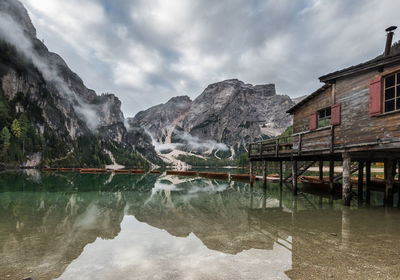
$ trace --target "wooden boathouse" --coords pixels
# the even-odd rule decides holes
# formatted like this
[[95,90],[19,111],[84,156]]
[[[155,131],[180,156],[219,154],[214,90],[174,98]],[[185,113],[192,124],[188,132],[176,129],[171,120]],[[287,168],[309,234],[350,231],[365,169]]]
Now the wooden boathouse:
[[[364,166],[366,171],[365,182],[367,193],[371,183],[371,162],[384,162],[384,200],[386,205],[393,205],[394,181],[397,163],[400,159],[400,53],[391,52],[393,32],[397,27],[390,27],[386,29],[387,37],[384,54],[369,61],[325,75],[319,78],[324,85],[287,111],[293,115],[293,134],[288,137],[276,138],[261,142],[249,144],[250,174],[253,175],[253,162],[264,161],[264,179],[268,160],[280,162],[281,181],[291,181],[293,186],[293,194],[297,194],[297,178],[311,166],[319,161],[319,178],[323,181],[323,161],[329,161],[329,181],[332,192],[335,181],[342,180],[342,197],[344,205],[350,205],[352,195],[351,174],[358,171],[358,198],[363,199],[364,181]],[[283,178],[282,171],[282,161],[290,161],[292,165],[291,177]],[[343,170],[342,175],[338,178],[334,178],[334,168],[335,162],[342,162]]]

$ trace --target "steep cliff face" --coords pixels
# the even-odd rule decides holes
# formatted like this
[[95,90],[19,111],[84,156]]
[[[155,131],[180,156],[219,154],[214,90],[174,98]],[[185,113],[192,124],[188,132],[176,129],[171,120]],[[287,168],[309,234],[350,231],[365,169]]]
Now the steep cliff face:
[[155,140],[160,143],[171,143],[171,138],[175,128],[180,127],[185,116],[191,106],[192,100],[187,96],[179,96],[170,99],[167,103],[158,105],[150,108],[144,111],[138,112],[133,119],[128,119],[132,123],[138,123],[149,131]]
[[[134,134],[128,132],[123,114],[121,110],[121,102],[114,94],[97,95],[93,90],[86,88],[81,78],[71,70],[59,55],[49,52],[46,46],[36,38],[36,31],[30,20],[26,10],[20,2],[13,0],[1,0],[0,5],[0,43],[1,47],[0,62],[0,88],[1,96],[9,118],[19,118],[21,114],[25,114],[38,137],[45,137],[50,133],[55,141],[60,140],[66,144],[55,153],[47,153],[48,160],[54,157],[65,157],[70,153],[77,152],[77,144],[81,138],[90,139],[104,147],[103,144],[112,145],[119,149],[126,149],[128,153],[134,153],[136,148],[150,153],[152,158],[156,160],[154,148],[151,144],[151,138],[146,135],[139,135],[145,131],[138,131]],[[100,148],[97,162],[106,163],[110,161]],[[12,160],[22,160],[21,155],[16,155]],[[51,146],[49,140],[44,138],[45,143]],[[3,120],[2,125],[7,125],[7,120]],[[35,149],[42,151],[44,146]],[[27,152],[34,152],[35,148],[33,148]]]
[[275,88],[275,84],[259,85],[254,86],[235,79],[221,82],[210,85],[193,102],[190,109],[187,113],[183,122],[183,129],[192,135],[204,139],[211,139],[232,146],[246,145],[249,141],[267,137],[276,136],[285,130],[291,123],[291,118],[285,111],[294,104],[288,96],[276,94]]
[[[131,121],[139,124],[145,128],[152,134],[156,141],[162,144],[197,142],[197,145],[189,145],[189,151],[196,151],[193,147],[205,142],[209,144],[207,149],[197,149],[197,151],[211,153],[212,150],[223,149],[223,144],[229,149],[231,158],[239,151],[244,151],[247,144],[252,141],[275,136],[283,132],[293,122],[291,117],[285,111],[295,104],[287,95],[276,95],[275,84],[255,85],[246,84],[236,79],[232,79],[209,85],[192,103],[188,97],[176,97],[163,104],[158,105],[137,114]],[[183,147],[188,151],[187,145]]]

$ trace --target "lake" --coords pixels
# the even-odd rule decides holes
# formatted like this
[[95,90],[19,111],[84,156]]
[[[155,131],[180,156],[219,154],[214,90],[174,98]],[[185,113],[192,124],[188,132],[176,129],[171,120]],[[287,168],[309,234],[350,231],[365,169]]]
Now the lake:
[[382,193],[371,192],[371,206],[353,201],[351,208],[342,207],[341,200],[301,193],[293,198],[290,187],[269,183],[266,190],[259,181],[252,189],[247,183],[162,175],[150,175],[55,173],[41,173],[31,170],[26,172],[0,173],[0,279],[90,279],[400,279],[400,209],[397,205],[397,193],[394,208],[382,208]]

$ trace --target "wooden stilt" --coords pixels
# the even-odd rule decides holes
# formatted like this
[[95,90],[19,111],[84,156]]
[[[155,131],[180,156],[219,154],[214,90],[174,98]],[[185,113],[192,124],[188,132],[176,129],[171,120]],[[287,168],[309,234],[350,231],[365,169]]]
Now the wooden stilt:
[[363,199],[363,186],[364,184],[363,179],[364,173],[363,175],[364,163],[363,161],[359,161],[358,166],[358,201],[362,201]]
[[398,185],[397,189],[398,195],[398,207],[400,207],[400,161],[398,161],[398,174],[397,172],[398,178]]
[[323,162],[321,159],[319,162],[319,180],[323,181],[321,180],[323,180]]
[[267,161],[264,161],[263,176],[263,186],[266,187],[267,185]]
[[293,195],[297,195],[297,183],[298,175],[297,177],[298,172],[297,165],[297,159],[293,158],[292,161],[292,181],[293,191]]
[[249,174],[250,179],[249,177],[250,182],[250,186],[253,187],[254,180],[253,171],[253,163],[254,162],[250,161],[250,168],[249,172],[250,176]]
[[366,202],[369,206],[370,202],[370,197],[371,179],[371,163],[372,162],[368,161],[366,163]]
[[384,164],[385,178],[385,184],[386,186],[385,191],[384,202],[386,206],[393,206],[393,192],[394,178],[392,170],[393,165],[393,161],[391,160],[386,160]]
[[347,153],[343,153],[343,177],[342,175],[343,184],[342,189],[343,187],[342,194],[343,205],[348,206],[350,206],[351,198],[352,195],[351,190],[351,179],[350,175],[351,171],[351,159],[349,154]]
[[334,191],[334,162],[335,161],[331,160],[329,162],[329,175],[330,191],[332,195]]
[[282,161],[278,162],[280,163],[280,167],[279,167],[280,169],[280,173],[279,171],[280,177],[280,187],[284,186],[283,185],[283,163]]

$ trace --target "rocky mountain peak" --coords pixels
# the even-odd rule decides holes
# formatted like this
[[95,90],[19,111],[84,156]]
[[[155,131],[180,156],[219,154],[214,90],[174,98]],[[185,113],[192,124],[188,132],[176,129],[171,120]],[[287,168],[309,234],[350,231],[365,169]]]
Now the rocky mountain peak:
[[189,96],[185,95],[181,96],[172,97],[170,100],[169,99],[167,103],[191,103],[192,101]]
[[23,4],[18,1],[14,0],[1,0],[0,3],[0,11],[1,11],[10,16],[23,27],[24,31],[32,38],[36,38],[36,30],[31,21],[27,11]]

